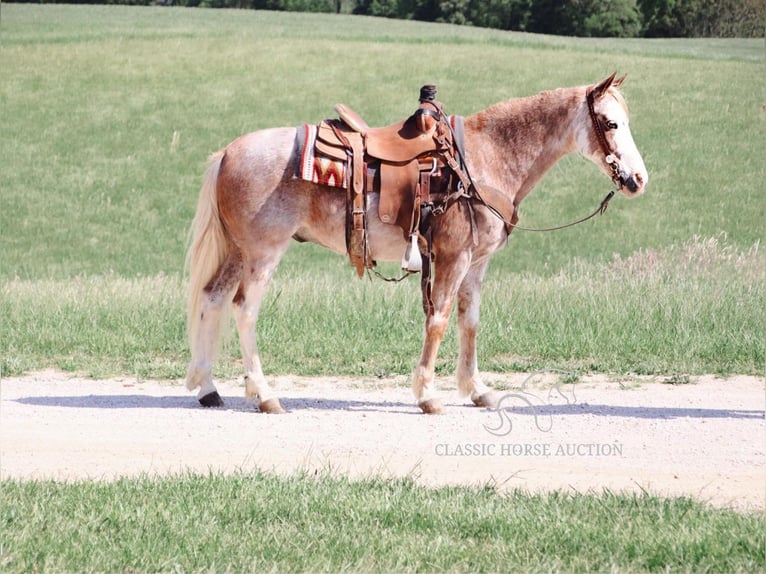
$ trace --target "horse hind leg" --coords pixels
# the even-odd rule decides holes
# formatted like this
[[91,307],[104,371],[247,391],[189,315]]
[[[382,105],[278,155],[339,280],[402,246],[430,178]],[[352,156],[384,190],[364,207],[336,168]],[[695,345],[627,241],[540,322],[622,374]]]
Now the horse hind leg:
[[198,315],[193,332],[190,333],[192,358],[188,369],[186,386],[190,391],[199,388],[197,398],[201,405],[207,407],[220,407],[224,404],[212,380],[212,364],[218,349],[221,325],[228,316],[227,310],[236,286],[241,279],[242,265],[239,254],[230,252],[211,279],[203,289],[201,299],[197,311]]
[[242,281],[234,297],[234,308],[244,367],[245,389],[246,398],[257,400],[260,412],[275,414],[285,412],[278,398],[269,385],[264,375],[258,350],[256,328],[261,303],[266,291],[270,279],[286,247],[286,246],[276,250],[273,255],[257,261],[249,260],[243,271]]

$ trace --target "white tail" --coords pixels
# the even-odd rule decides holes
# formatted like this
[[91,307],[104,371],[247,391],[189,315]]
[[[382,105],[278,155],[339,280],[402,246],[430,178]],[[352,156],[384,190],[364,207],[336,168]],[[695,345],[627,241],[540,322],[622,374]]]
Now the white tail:
[[192,350],[199,330],[204,288],[221,265],[227,254],[226,236],[219,216],[217,196],[217,183],[220,166],[225,152],[221,151],[211,155],[200,193],[196,213],[190,231],[190,244],[186,258],[186,268],[189,274],[189,295],[187,309],[187,334]]

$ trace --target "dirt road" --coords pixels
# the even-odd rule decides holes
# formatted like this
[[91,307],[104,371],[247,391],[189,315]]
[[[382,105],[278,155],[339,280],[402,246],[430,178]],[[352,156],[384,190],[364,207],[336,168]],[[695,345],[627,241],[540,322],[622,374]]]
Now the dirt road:
[[487,375],[486,382],[506,388],[500,411],[467,406],[446,379],[443,394],[448,407],[445,416],[423,416],[414,404],[406,377],[372,380],[284,377],[272,379],[289,414],[263,416],[244,400],[242,386],[232,381],[217,385],[227,405],[221,409],[203,409],[181,383],[128,380],[88,380],[48,371],[21,378],[6,378],[0,381],[0,475],[5,478],[108,479],[115,476],[209,470],[234,471],[258,468],[280,472],[329,470],[357,475],[412,475],[425,485],[494,483],[502,488],[599,492],[603,489],[671,495],[689,495],[719,506],[764,510],[766,499],[766,393],[763,379],[752,377],[694,377],[677,382],[588,376],[573,384],[558,384],[559,377],[549,374]]

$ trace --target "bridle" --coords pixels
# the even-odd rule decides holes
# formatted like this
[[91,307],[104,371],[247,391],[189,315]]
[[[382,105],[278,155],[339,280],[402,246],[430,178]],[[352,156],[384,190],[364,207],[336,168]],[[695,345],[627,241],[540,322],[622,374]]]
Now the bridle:
[[616,155],[612,153],[603,128],[595,111],[595,100],[593,88],[589,88],[586,97],[589,114],[601,149],[604,154],[606,163],[610,166],[612,173],[611,180],[620,188],[623,184],[622,180],[620,176],[619,163]]

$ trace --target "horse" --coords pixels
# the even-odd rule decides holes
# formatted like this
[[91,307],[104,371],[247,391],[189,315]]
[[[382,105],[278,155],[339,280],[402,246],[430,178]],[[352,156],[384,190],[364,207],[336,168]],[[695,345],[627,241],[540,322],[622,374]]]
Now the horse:
[[[518,220],[517,207],[550,168],[563,156],[577,151],[614,181],[616,189],[629,198],[643,194],[649,175],[631,134],[627,105],[619,89],[625,76],[615,79],[616,73],[596,84],[554,89],[536,95],[504,101],[464,118],[464,162],[478,188],[499,190],[513,207],[512,221],[505,221],[487,205],[468,198],[452,203],[432,229],[432,265],[431,309],[426,313],[422,352],[411,378],[413,397],[424,414],[444,413],[445,407],[434,386],[434,364],[456,301],[459,345],[456,379],[459,392],[481,408],[497,405],[498,393],[483,383],[479,373],[476,342],[482,281],[491,255],[505,245]],[[294,177],[300,152],[296,147],[297,127],[267,128],[241,136],[210,157],[191,228],[187,260],[189,275],[187,330],[191,354],[186,385],[204,407],[224,405],[212,379],[212,368],[223,317],[233,309],[243,358],[245,394],[264,413],[284,413],[279,398],[265,378],[257,346],[255,325],[268,283],[292,240],[310,241],[340,254],[346,254],[346,193]],[[367,208],[369,253],[375,261],[399,261],[409,243],[398,227],[383,223],[378,216],[378,195],[370,193]]]

